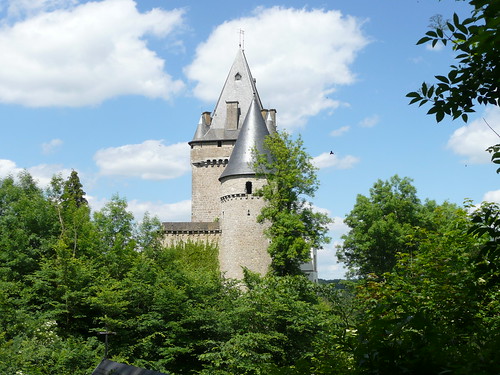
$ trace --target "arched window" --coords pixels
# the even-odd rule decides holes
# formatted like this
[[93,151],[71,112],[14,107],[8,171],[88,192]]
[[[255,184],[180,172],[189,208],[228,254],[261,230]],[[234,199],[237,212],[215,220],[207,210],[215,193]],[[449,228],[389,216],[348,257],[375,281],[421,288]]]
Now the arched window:
[[247,181],[245,185],[246,194],[252,194],[252,182],[248,181]]

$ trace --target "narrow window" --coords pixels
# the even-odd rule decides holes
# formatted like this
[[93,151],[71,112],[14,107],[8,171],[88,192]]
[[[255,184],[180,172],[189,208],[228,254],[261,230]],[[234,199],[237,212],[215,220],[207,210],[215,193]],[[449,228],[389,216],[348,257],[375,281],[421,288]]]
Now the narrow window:
[[217,141],[217,147],[222,147],[222,141],[218,140],[220,141]]
[[247,216],[250,216],[250,210],[247,211]]
[[248,181],[247,181],[245,185],[246,193],[247,194],[252,194],[252,182]]

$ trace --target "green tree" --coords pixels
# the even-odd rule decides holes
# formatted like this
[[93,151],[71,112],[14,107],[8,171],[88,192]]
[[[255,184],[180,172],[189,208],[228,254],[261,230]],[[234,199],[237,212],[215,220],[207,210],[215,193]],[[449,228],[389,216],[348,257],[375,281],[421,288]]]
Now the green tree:
[[64,234],[63,225],[72,221],[68,215],[61,221],[59,207],[53,202],[57,192],[44,194],[27,172],[23,172],[16,178],[9,177],[0,181],[0,373],[53,374],[84,374],[90,371],[100,353],[95,339],[88,339],[82,332],[88,333],[92,313],[85,301],[89,292],[88,287],[96,278],[86,259],[77,259]]
[[155,254],[159,252],[163,247],[162,242],[163,230],[163,226],[161,222],[157,217],[152,217],[147,211],[143,216],[142,220],[136,228],[134,235],[136,239],[139,250],[148,252],[149,255],[154,258]]
[[471,216],[472,224],[469,233],[480,238],[485,238],[485,242],[481,244],[477,253],[476,260],[476,267],[477,275],[485,284],[492,285],[497,285],[500,281],[500,205],[496,203],[483,202],[481,206],[472,212]]
[[[491,161],[496,164],[500,164],[500,144],[498,144],[488,148],[487,150],[491,155]],[[496,172],[499,173],[500,173],[500,168],[498,168]]]
[[122,278],[111,277],[105,271],[92,288],[91,305],[97,310],[94,316],[98,330],[108,329],[117,332],[116,336],[111,337],[109,354],[113,359],[143,367],[179,374],[195,373],[202,368],[203,362],[198,357],[205,352],[209,341],[217,338],[226,329],[221,312],[231,308],[235,296],[242,292],[234,287],[224,288],[217,265],[217,248],[200,243],[183,243],[170,248],[144,249],[138,254],[130,268]]
[[24,320],[24,331],[19,333],[12,339],[4,341],[0,332],[0,373],[4,374],[49,375],[85,375],[90,374],[102,358],[102,348],[95,338],[86,338],[76,337],[64,338],[60,336],[56,321],[38,318]]
[[49,201],[51,202],[57,213],[61,230],[59,238],[73,253],[73,257],[83,255],[95,254],[98,242],[96,229],[91,220],[90,209],[76,171],[73,171],[65,182],[60,174],[53,177],[46,193]]
[[491,284],[477,275],[477,250],[484,241],[471,236],[469,230],[471,223],[464,209],[456,208],[453,212],[438,206],[434,213],[435,220],[448,223],[445,230],[440,224],[434,229],[418,228],[407,240],[419,244],[418,253],[400,252],[395,267],[382,278],[372,277],[363,281],[358,288],[358,300],[360,304],[360,316],[358,328],[358,342],[355,352],[356,359],[362,374],[416,373],[435,374],[451,373],[456,374],[496,374],[498,370],[498,357],[493,348],[499,345],[499,319],[498,284]]
[[115,194],[111,199],[101,210],[94,213],[93,221],[97,228],[100,253],[100,261],[103,268],[111,275],[115,278],[122,278],[130,268],[138,254],[136,247],[137,243],[133,235],[134,229],[134,218],[132,213],[127,210],[127,200]]
[[42,190],[38,187],[30,174],[22,171],[17,178],[8,177],[0,181],[0,278],[7,280],[21,280],[25,275],[29,274],[39,268],[38,261],[45,255],[51,252],[51,244],[54,243],[59,233],[59,229],[55,210],[45,198]]
[[70,175],[68,179],[64,182],[64,188],[62,196],[62,199],[65,204],[73,204],[77,207],[84,205],[88,205],[88,202],[85,197],[85,193],[83,190],[83,186],[81,183],[77,172],[73,170]]
[[319,183],[316,174],[316,170],[303,146],[303,142],[300,137],[294,141],[286,132],[277,132],[265,138],[265,148],[269,151],[270,159],[266,153],[261,154],[255,153],[255,161],[253,167],[258,177],[264,177],[267,183],[255,193],[267,202],[257,219],[259,223],[267,222],[271,225],[264,231],[271,241],[268,250],[272,260],[271,268],[278,275],[291,275],[300,273],[300,264],[310,260],[311,249],[320,249],[322,244],[330,242],[327,236],[327,226],[331,221],[326,214],[315,212],[305,197],[313,197]]
[[227,309],[220,316],[227,331],[217,339],[211,339],[211,344],[206,353],[200,357],[207,362],[203,374],[216,374],[220,375],[239,374],[347,374],[351,358],[346,341],[347,328],[334,301],[340,301],[329,288],[312,283],[302,275],[292,276],[281,276],[269,275],[265,277],[247,273],[245,279],[247,290],[232,301],[232,308]]
[[[423,83],[418,91],[408,93],[407,97],[411,98],[410,104],[419,104],[419,106],[429,103],[431,107],[426,114],[434,114],[438,123],[446,116],[450,116],[454,119],[461,117],[463,121],[467,122],[469,113],[475,112],[475,104],[500,106],[500,68],[498,56],[500,55],[500,5],[499,1],[481,0],[470,0],[468,4],[472,5],[471,17],[461,20],[458,15],[454,14],[452,20],[445,22],[441,20],[433,25],[433,30],[428,31],[425,36],[420,39],[417,44],[431,43],[433,47],[437,44],[451,45],[456,54],[455,59],[457,64],[451,66],[447,75],[435,75],[437,83],[433,84]],[[495,164],[500,164],[500,143],[487,149],[492,155],[491,159]],[[500,173],[500,167],[496,172]]]
[[[416,188],[412,184],[412,180],[395,175],[386,181],[378,180],[370,190],[370,196],[358,195],[353,209],[346,217],[344,221],[350,228],[349,232],[342,236],[343,244],[337,248],[337,256],[349,267],[351,276],[355,275],[365,277],[372,273],[380,276],[395,266],[398,252],[406,252],[411,253],[418,250],[418,244],[409,242],[407,237],[414,233],[416,227],[431,228],[439,224],[433,216],[434,210],[437,206],[435,202],[429,200],[423,204],[418,197]],[[446,203],[442,206],[453,211],[456,206]],[[439,223],[440,226],[447,223]]]
[[386,181],[378,180],[370,190],[370,196],[358,195],[353,209],[346,217],[344,221],[350,228],[349,232],[342,236],[343,244],[338,248],[337,255],[341,261],[345,262],[353,275],[366,276],[371,273],[375,273],[379,275],[391,270],[396,261],[396,253],[408,249],[406,236],[414,227],[420,223],[419,214],[421,203],[417,195],[416,189],[411,183],[411,178],[401,178],[396,175]]
[[430,103],[431,107],[427,113],[435,115],[438,122],[448,115],[454,119],[461,117],[466,122],[468,118],[467,114],[474,111],[475,104],[492,105],[498,106],[500,98],[500,69],[498,56],[500,55],[500,35],[498,31],[500,23],[500,5],[497,1],[481,0],[470,0],[469,4],[473,7],[470,18],[462,20],[455,13],[451,21],[434,24],[434,29],[427,32],[425,36],[419,40],[416,44],[430,43],[434,46],[439,43],[452,45],[453,50],[457,52],[456,58],[458,65],[452,65],[449,74],[434,76],[440,82],[430,85],[424,82],[419,91],[408,93],[408,97],[412,98],[410,104],[416,103],[423,104]]

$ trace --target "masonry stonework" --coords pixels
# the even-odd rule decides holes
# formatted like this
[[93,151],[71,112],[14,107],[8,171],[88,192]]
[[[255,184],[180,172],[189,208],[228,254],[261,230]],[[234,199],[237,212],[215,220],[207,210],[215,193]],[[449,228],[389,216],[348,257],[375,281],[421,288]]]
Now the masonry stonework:
[[222,195],[222,211],[221,230],[224,235],[220,238],[219,259],[221,270],[224,270],[225,276],[229,278],[239,279],[243,278],[243,267],[247,268],[260,274],[265,274],[269,269],[271,259],[267,252],[269,241],[264,234],[265,225],[257,222],[257,217],[264,205],[263,199],[252,194],[246,194],[247,183],[253,184],[252,189],[257,189],[263,186],[265,180],[240,176],[226,179],[221,185]]
[[220,184],[218,179],[226,166],[234,146],[234,141],[230,142],[214,141],[205,143],[191,143],[192,186],[192,206],[191,221],[196,222],[211,222],[220,218]]
[[[218,245],[220,270],[227,278],[242,279],[244,268],[263,275],[268,272],[271,260],[267,250],[269,242],[264,233],[267,224],[257,223],[257,217],[266,203],[254,193],[266,183],[264,179],[257,178],[252,168],[253,152],[255,147],[260,153],[264,152],[264,140],[267,135],[276,131],[276,109],[264,110],[243,51],[239,49],[213,112],[202,112],[193,140],[189,142],[191,149],[192,187],[192,203],[191,222],[173,223],[164,223],[164,245],[174,245],[181,242],[200,242]],[[313,274],[316,267],[312,267]]]

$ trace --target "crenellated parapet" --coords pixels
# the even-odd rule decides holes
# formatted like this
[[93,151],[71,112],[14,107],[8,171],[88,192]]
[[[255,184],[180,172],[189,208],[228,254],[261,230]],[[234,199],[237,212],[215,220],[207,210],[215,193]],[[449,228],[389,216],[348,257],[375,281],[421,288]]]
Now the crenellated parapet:
[[166,246],[172,246],[180,243],[195,242],[201,242],[215,245],[219,245],[220,241],[221,233],[220,223],[217,221],[212,222],[163,222],[163,244]]
[[261,199],[261,197],[253,195],[254,194],[239,193],[235,193],[233,194],[229,194],[225,195],[220,198],[222,204],[223,203],[224,203],[231,200],[244,200],[242,199],[250,200],[257,199],[255,200]]
[[224,158],[226,159],[209,159],[197,161],[193,161],[192,164],[193,166],[200,167],[219,166],[224,166],[224,167],[228,164],[229,158]]

